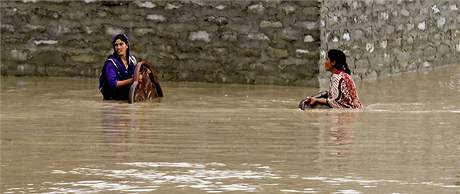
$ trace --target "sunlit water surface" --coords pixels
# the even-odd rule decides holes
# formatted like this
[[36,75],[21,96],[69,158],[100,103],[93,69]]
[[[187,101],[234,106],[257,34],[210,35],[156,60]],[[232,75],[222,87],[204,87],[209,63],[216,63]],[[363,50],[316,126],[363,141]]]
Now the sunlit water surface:
[[316,92],[315,88],[268,86],[227,85],[195,83],[163,83],[165,98],[153,102],[133,104],[102,101],[97,89],[97,79],[3,77],[1,81],[1,193],[245,193],[249,192],[270,193],[460,193],[460,65],[437,69],[424,73],[412,73],[377,80],[358,83],[358,92],[365,107],[362,111],[332,110],[308,110],[304,112],[296,109],[298,101],[308,94]]

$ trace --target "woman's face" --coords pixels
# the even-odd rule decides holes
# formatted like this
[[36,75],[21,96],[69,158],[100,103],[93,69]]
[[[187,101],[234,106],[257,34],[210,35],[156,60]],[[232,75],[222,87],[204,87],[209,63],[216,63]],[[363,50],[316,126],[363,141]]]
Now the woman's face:
[[122,40],[118,39],[117,39],[114,44],[114,46],[116,53],[120,56],[125,56],[126,54],[126,52],[128,48],[127,44],[125,44]]
[[333,66],[335,63],[335,61],[331,61],[327,56],[326,59],[324,63],[325,70],[330,71],[332,70]]

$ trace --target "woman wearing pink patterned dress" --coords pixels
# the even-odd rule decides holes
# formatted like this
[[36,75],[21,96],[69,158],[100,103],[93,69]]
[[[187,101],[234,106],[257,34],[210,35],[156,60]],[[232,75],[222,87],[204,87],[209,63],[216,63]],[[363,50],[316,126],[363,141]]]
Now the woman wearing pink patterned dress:
[[355,84],[352,78],[350,69],[348,67],[345,54],[339,50],[332,49],[328,51],[324,65],[326,70],[332,73],[330,80],[330,85],[327,91],[319,93],[319,95],[312,96],[308,97],[300,102],[299,107],[303,110],[307,107],[314,107],[317,105],[325,105],[332,108],[353,108],[355,109],[362,108],[362,104],[360,103]]

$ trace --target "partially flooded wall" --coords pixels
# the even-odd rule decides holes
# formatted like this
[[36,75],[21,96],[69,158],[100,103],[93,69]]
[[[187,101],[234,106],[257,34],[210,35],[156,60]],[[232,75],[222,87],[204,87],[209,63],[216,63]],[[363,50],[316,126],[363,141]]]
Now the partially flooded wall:
[[[442,65],[459,63],[460,57],[460,2],[456,0],[346,0],[340,1],[324,0],[321,10],[321,44],[322,56],[328,49],[339,48],[346,52],[349,65],[353,71],[355,79],[367,79],[426,68],[430,68]],[[320,76],[324,82],[327,78],[327,73]]]
[[207,82],[294,85],[317,85],[319,50],[319,2],[315,0],[289,1],[218,1],[214,0],[154,1],[99,1],[92,0],[70,1],[65,0],[43,1],[26,0],[22,1],[1,1],[1,62],[3,75],[85,76],[97,77],[107,55],[111,53],[111,37],[117,33],[126,33],[131,41],[131,49],[137,57],[145,58],[155,64],[160,69],[163,80],[182,81],[203,81]]
[[208,0],[158,1],[150,0],[120,1],[78,0],[74,1],[60,0],[32,0],[12,1],[1,1],[1,75],[87,76],[96,77],[99,73],[106,56],[111,53],[111,37],[117,33],[125,33],[129,35],[135,55],[153,62],[160,69],[163,80],[176,81],[200,81],[211,82],[318,86],[318,80],[327,80],[328,73],[323,73],[322,58],[328,49],[337,48],[344,50],[348,57],[348,61],[356,79],[366,79],[459,62],[460,56],[460,2],[453,0],[293,0],[278,0],[230,1]]

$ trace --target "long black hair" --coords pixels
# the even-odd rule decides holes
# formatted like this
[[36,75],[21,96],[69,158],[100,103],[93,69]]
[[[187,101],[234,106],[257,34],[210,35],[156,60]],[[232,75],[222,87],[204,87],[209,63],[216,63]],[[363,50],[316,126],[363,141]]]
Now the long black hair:
[[331,61],[335,61],[335,64],[332,66],[335,68],[341,70],[350,75],[351,73],[351,72],[346,61],[346,55],[341,51],[336,49],[332,49],[328,51],[327,56]]

